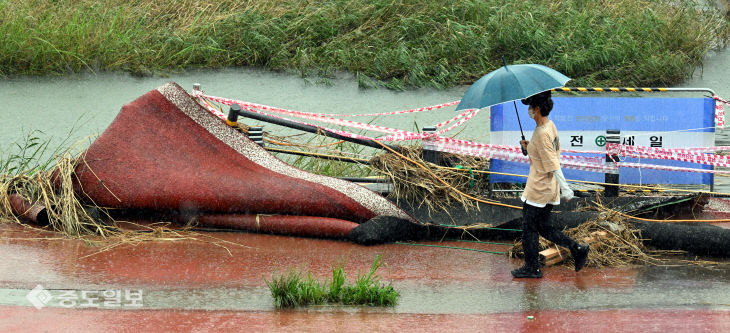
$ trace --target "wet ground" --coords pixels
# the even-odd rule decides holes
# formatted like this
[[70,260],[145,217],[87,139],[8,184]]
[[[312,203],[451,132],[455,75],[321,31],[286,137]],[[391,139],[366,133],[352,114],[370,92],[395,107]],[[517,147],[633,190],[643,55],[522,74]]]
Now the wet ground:
[[[0,331],[125,331],[154,328],[163,331],[323,331],[465,331],[567,331],[667,331],[728,331],[730,327],[730,268],[723,266],[711,268],[684,265],[670,266],[636,266],[616,268],[586,268],[578,273],[565,266],[544,268],[545,278],[538,280],[513,280],[509,271],[522,263],[505,255],[462,250],[393,244],[366,247],[339,241],[229,232],[199,233],[186,240],[149,242],[122,245],[106,251],[77,240],[60,240],[56,235],[9,224],[0,224],[0,308]],[[383,282],[390,283],[402,294],[398,304],[390,308],[318,306],[294,310],[276,310],[265,283],[273,274],[296,268],[312,271],[315,277],[323,280],[331,274],[331,265],[344,259],[349,280],[368,269],[378,253],[386,266],[378,270]],[[493,251],[506,251],[509,246],[458,242],[429,243]]]

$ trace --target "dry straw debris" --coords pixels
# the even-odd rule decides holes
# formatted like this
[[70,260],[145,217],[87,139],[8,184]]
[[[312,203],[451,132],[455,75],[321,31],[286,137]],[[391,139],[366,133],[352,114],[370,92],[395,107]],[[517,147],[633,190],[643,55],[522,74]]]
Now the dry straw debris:
[[77,198],[73,188],[72,175],[75,168],[82,159],[66,155],[58,158],[55,168],[49,171],[43,170],[32,174],[4,175],[0,176],[0,215],[6,219],[13,219],[20,222],[18,218],[14,216],[10,203],[10,196],[17,193],[32,203],[41,205],[46,208],[50,228],[71,237],[77,237],[85,235],[98,235],[102,237],[111,236],[116,230],[112,227],[103,223],[92,215],[99,210],[94,207],[83,205]]
[[[104,208],[82,202],[75,193],[72,179],[74,171],[79,164],[84,162],[83,155],[74,158],[67,154],[58,158],[54,169],[35,172],[31,174],[23,173],[15,175],[5,174],[0,176],[0,223],[17,223],[27,227],[60,233],[64,237],[44,237],[39,240],[62,240],[71,238],[82,240],[88,244],[101,247],[89,256],[108,251],[120,245],[137,245],[144,242],[159,241],[176,241],[189,240],[210,243],[222,247],[231,254],[227,246],[239,246],[248,248],[248,246],[224,240],[213,236],[195,232],[192,225],[176,226],[169,222],[162,222],[143,224],[126,221],[119,221],[112,218]],[[14,194],[20,195],[30,203],[43,206],[47,213],[49,226],[42,228],[25,224],[23,220],[15,215],[9,199]]]
[[[684,251],[665,251],[651,250],[644,245],[640,230],[632,225],[626,218],[609,209],[604,209],[594,218],[589,220],[577,227],[569,229],[563,231],[566,235],[576,240],[580,240],[590,236],[599,230],[607,234],[601,237],[596,237],[591,246],[586,265],[590,267],[612,267],[636,264],[661,265],[668,262],[660,257],[663,255],[684,253]],[[522,257],[524,253],[521,241],[517,241],[510,251],[510,257]],[[558,246],[540,236],[539,251]],[[562,264],[572,266],[574,262],[572,257],[568,257]]]
[[[377,171],[387,176],[394,185],[394,190],[388,195],[396,199],[401,199],[426,205],[430,210],[445,210],[454,204],[460,204],[467,209],[477,207],[472,201],[453,189],[456,189],[464,193],[474,193],[481,188],[480,179],[472,173],[437,167],[436,165],[424,161],[422,157],[422,146],[409,146],[402,148],[400,153],[411,160],[417,162],[420,166],[393,153],[386,152],[371,159],[370,166]],[[463,169],[482,170],[488,165],[487,161],[467,156],[443,153],[441,157],[445,160],[457,161]]]

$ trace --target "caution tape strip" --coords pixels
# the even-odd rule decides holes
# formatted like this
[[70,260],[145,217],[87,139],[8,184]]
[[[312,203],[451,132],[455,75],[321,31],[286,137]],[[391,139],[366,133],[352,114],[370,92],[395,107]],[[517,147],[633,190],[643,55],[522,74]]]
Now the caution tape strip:
[[706,147],[701,150],[694,148],[680,148],[676,149],[666,148],[658,148],[642,146],[633,146],[611,143],[607,143],[606,147],[609,154],[627,157],[638,158],[672,160],[724,167],[730,167],[730,156],[703,153],[702,150],[711,151],[726,150],[730,147]]
[[238,104],[243,107],[249,107],[268,111],[277,112],[295,113],[313,116],[320,116],[353,117],[376,116],[405,114],[436,110],[446,107],[457,105],[461,101],[454,101],[431,106],[422,107],[413,109],[378,113],[354,114],[337,114],[317,113],[313,113],[301,111],[290,110],[266,105],[243,101],[221,97],[214,96],[197,93],[204,97],[227,105],[234,104]]
[[[400,141],[422,139],[434,135],[434,133],[416,133],[398,129],[336,118],[332,117],[328,114],[320,114],[289,110],[267,106],[231,99],[213,96],[199,94],[198,97],[209,99],[225,105],[239,104],[245,109],[262,114],[269,114],[267,111],[325,123],[391,134],[390,136],[378,138],[378,140],[389,141]],[[438,129],[451,123],[456,121],[456,124],[448,128],[439,130],[436,134],[442,134],[452,129],[461,125],[475,116],[479,111],[471,108],[460,113],[456,116],[434,126]],[[409,112],[419,112],[413,110],[432,109],[453,105],[454,101],[436,106],[402,111],[398,111],[398,113]],[[300,121],[284,118],[282,118],[300,123],[305,123]],[[352,136],[357,134],[350,133]]]
[[725,121],[725,115],[724,111],[723,104],[730,104],[729,102],[717,96],[712,96],[712,98],[716,101],[714,118],[715,116],[715,126],[719,128],[724,129]]
[[[662,193],[670,191],[674,191],[670,189],[668,190],[646,189],[644,190],[621,190],[621,192],[634,193]],[[572,191],[577,192],[589,193],[592,192],[603,192],[606,190],[604,189],[575,189]]]
[[[264,111],[271,111],[310,120],[391,134],[377,140],[389,141],[424,140],[424,144],[433,144],[436,150],[487,158],[495,158],[526,163],[530,160],[520,154],[521,149],[517,146],[492,145],[444,137],[440,135],[461,125],[478,114],[479,110],[466,110],[455,117],[436,125],[439,130],[435,133],[416,133],[398,129],[334,118],[329,114],[320,114],[289,110],[214,96],[205,95],[199,91],[194,91],[194,94],[208,110],[221,119],[226,120],[226,116],[206,101],[206,98],[226,105],[237,103],[249,111],[316,127],[348,137],[374,141],[374,138],[345,131],[332,129],[275,115]],[[672,149],[622,145],[608,143],[607,153],[627,157],[657,159],[666,159],[726,167],[730,167],[730,158],[724,156],[703,154],[702,152],[728,150],[730,147],[707,147]],[[722,171],[629,163],[607,164],[601,162],[602,157],[594,157],[563,155],[561,159],[565,167],[598,172],[616,172],[617,166],[691,172],[727,173]],[[666,88],[558,88],[564,91],[638,91],[661,91]],[[433,106],[407,110],[365,115],[374,115],[397,114],[432,110],[459,103],[456,101]],[[564,150],[565,153],[602,154],[607,152],[591,151]],[[715,96],[717,102],[728,103],[727,101]],[[445,128],[440,128],[454,122],[452,126]]]

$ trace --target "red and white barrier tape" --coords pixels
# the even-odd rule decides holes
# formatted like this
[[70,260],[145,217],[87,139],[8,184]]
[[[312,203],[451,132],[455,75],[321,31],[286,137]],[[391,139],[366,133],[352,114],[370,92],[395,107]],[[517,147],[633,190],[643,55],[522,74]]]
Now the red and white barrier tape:
[[345,131],[333,129],[305,122],[292,120],[281,116],[275,115],[258,110],[250,108],[243,108],[249,111],[269,116],[276,118],[287,120],[298,123],[314,127],[320,128],[328,132],[338,134],[347,137],[360,139],[365,140],[373,140],[373,138]]
[[[331,114],[320,114],[289,110],[236,100],[200,94],[198,94],[198,98],[207,98],[225,105],[238,104],[247,109],[257,109],[261,111],[268,111],[300,118],[332,124],[337,125],[391,134],[392,135],[380,138],[378,140],[389,141],[397,141],[421,139],[432,136],[432,133],[416,133],[398,129],[335,118],[328,116]],[[462,112],[453,118],[441,123],[434,125],[437,129],[458,120],[456,124],[446,129],[442,129],[436,133],[440,134],[444,133],[462,124],[475,116],[478,112],[473,109],[469,109]],[[431,110],[455,104],[451,102],[435,106],[421,108],[396,112],[396,113],[417,112],[425,110]],[[303,123],[292,119],[287,120]],[[262,112],[257,112],[263,114],[269,114]],[[353,136],[358,134],[351,133]]]
[[[451,142],[444,140],[443,141],[441,136],[438,140],[432,143],[435,150],[446,151],[453,153],[489,158],[497,154],[507,154],[526,159],[519,148],[507,150],[500,146],[494,146],[490,147],[486,144],[481,144],[477,146],[472,146],[460,144],[455,144]],[[561,155],[561,161],[577,161],[595,164],[601,164],[605,159],[604,157],[571,155]]]
[[682,172],[705,173],[720,174],[730,174],[730,170],[721,170],[701,169],[681,167],[670,166],[658,165],[646,164],[632,163],[621,162],[617,163],[619,167],[637,168],[646,169],[651,169],[660,170]]
[[620,154],[626,151],[642,153],[661,154],[670,155],[674,153],[691,154],[698,154],[719,151],[730,150],[730,146],[702,147],[676,148],[660,148],[641,146],[635,146],[610,143],[606,143],[607,153],[614,154]]
[[431,111],[458,104],[461,101],[454,101],[431,106],[422,107],[413,109],[397,111],[376,113],[358,114],[351,115],[347,114],[327,114],[313,113],[291,110],[260,104],[237,100],[214,96],[199,94],[203,97],[227,105],[238,104],[242,107],[246,106],[252,108],[275,112],[291,113],[295,113],[312,116],[321,116],[326,117],[330,116],[343,117],[356,117],[371,116],[394,115],[410,113],[416,113],[426,111]]
[[730,102],[727,101],[723,99],[718,96],[712,96],[712,98],[716,101],[715,110],[715,126],[719,128],[724,129],[725,119],[725,115],[724,111],[723,104],[730,104]]
[[704,154],[704,156],[700,155],[686,155],[692,157],[685,157],[685,158],[673,156],[660,155],[644,153],[624,152],[622,156],[634,158],[656,159],[671,160],[709,165],[716,166],[726,167],[730,167],[730,162],[727,161],[727,156],[715,155]]
[[[344,131],[337,130],[324,127],[304,122],[296,122],[298,123],[320,128],[326,131],[334,133],[347,137],[360,139],[367,140],[373,140],[373,138],[368,137]],[[227,120],[226,116],[212,106],[208,103],[203,98],[199,96],[202,105],[208,110],[215,115],[224,120]],[[289,119],[275,115],[269,114],[264,112],[248,108],[244,108],[249,111],[267,115],[276,118],[289,120]]]
[[203,106],[210,112],[221,119],[225,121],[227,119],[226,115],[211,105],[204,99],[199,95],[193,95],[199,98],[198,99]]
[[[347,116],[349,115],[321,114],[289,110],[253,103],[206,95],[199,91],[194,91],[193,95],[199,98],[201,102],[208,110],[225,121],[226,116],[204,100],[209,99],[227,105],[238,104],[250,111],[315,127],[347,137],[369,140],[376,140],[369,137],[345,131],[332,129],[271,114],[266,111],[332,124],[391,134],[377,139],[384,141],[403,141],[420,139],[430,143],[436,150],[453,153],[525,163],[530,162],[526,156],[522,156],[519,146],[493,145],[439,136],[461,125],[475,116],[480,111],[474,109],[466,110],[455,117],[436,125],[437,129],[454,122],[455,124],[445,129],[441,129],[435,133],[416,133],[408,131],[334,118],[330,116]],[[717,166],[730,167],[730,158],[725,156],[704,154],[703,152],[711,152],[721,150],[730,150],[730,147],[703,147],[674,149],[624,145],[608,143],[606,152],[594,151],[563,150],[564,153],[601,154],[614,154],[626,157],[675,160]],[[730,174],[730,171],[711,170],[622,162],[605,164],[602,157],[561,155],[561,164],[567,168],[599,172],[616,172],[618,167],[625,167],[690,172]],[[348,116],[372,116],[400,114],[433,110],[457,104],[457,101],[438,105],[402,111],[354,115]],[[721,104],[716,104],[716,119],[719,123],[718,127],[724,126],[724,112]],[[728,104],[726,100],[713,96],[716,101]]]
[[463,116],[465,117],[451,126],[447,128],[441,129],[433,133],[422,132],[422,133],[397,134],[389,136],[383,137],[378,138],[377,140],[386,141],[393,141],[424,140],[429,140],[433,139],[438,138],[440,134],[443,134],[461,125],[467,121],[471,119],[478,114],[479,110],[470,109],[464,112],[458,116],[447,121],[439,124],[435,126],[437,129]]
[[[496,151],[486,153],[474,151],[470,152],[466,152],[460,149],[453,149],[454,147],[447,147],[442,147],[443,151],[459,154],[464,154],[468,155],[514,162],[525,163],[525,164],[529,163],[529,158],[521,154],[521,152],[518,154]],[[561,165],[563,168],[587,171],[603,173],[613,173],[618,172],[618,168],[611,164],[606,164],[592,163],[585,161],[567,159],[561,156]]]
[[[694,148],[682,148],[676,149],[647,147],[643,146],[630,146],[608,143],[607,150],[614,154],[621,156],[637,158],[672,160],[688,162],[725,167],[730,167],[730,156],[703,153],[697,150],[689,150]],[[720,150],[725,150],[719,148],[727,148],[725,147],[706,147],[707,151]]]

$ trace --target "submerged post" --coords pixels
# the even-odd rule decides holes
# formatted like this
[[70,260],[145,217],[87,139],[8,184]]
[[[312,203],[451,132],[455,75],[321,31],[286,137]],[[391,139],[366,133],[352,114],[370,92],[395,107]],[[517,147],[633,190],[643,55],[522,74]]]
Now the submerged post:
[[[438,164],[439,153],[436,149],[432,138],[424,138],[422,141],[422,156],[425,162],[429,162],[434,164]],[[436,133],[436,127],[431,126],[429,127],[425,127],[422,129],[423,133],[432,134]]]
[[[614,129],[610,129],[606,131],[606,147],[608,147],[608,143],[619,144],[620,142],[620,130]],[[605,173],[605,183],[612,184],[619,184],[619,173],[617,168],[615,172],[609,172]],[[617,197],[619,190],[619,186],[604,185],[604,195],[607,197]],[[619,161],[617,155],[612,155],[607,152],[606,157],[606,163],[609,165],[614,164]]]

